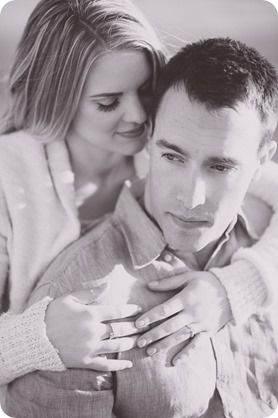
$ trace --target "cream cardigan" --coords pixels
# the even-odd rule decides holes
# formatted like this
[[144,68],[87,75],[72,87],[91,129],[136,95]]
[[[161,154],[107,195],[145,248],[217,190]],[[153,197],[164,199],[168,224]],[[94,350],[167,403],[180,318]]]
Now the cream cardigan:
[[[80,224],[75,204],[74,179],[65,142],[51,142],[46,145],[42,145],[27,133],[21,131],[0,137],[0,301],[8,288],[9,300],[9,311],[0,317],[0,385],[6,384],[18,377],[34,370],[65,370],[58,354],[46,336],[44,317],[50,298],[46,298],[25,311],[25,305],[31,291],[46,268],[57,255],[61,251],[80,236]],[[235,321],[243,320],[253,312],[262,304],[266,293],[266,282],[270,289],[275,281],[273,275],[274,267],[278,272],[278,214],[272,217],[271,227],[267,229],[262,239],[251,249],[243,250],[238,252],[232,265],[214,272],[220,279],[227,290]],[[278,183],[278,168],[272,164],[265,178],[255,187],[254,192],[272,205],[277,211],[278,207],[278,188],[271,179],[273,169]]]

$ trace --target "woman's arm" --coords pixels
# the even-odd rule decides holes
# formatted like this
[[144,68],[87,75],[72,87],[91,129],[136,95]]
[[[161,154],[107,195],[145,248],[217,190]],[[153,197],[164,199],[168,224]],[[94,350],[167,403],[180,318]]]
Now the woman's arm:
[[65,368],[57,352],[50,342],[46,335],[46,329],[44,320],[45,316],[45,312],[52,298],[45,298],[22,313],[16,314],[9,312],[3,314],[0,318],[0,385],[6,384],[19,377],[35,370],[48,370],[57,371],[64,370]]
[[251,186],[250,191],[254,198],[259,199],[270,207],[274,213],[265,231],[259,231],[260,238],[251,248],[242,248],[237,251],[233,257],[231,265],[221,268],[211,270],[219,279],[226,290],[235,322],[241,323],[262,308],[269,306],[278,295],[278,164],[270,161],[265,167],[261,178]]

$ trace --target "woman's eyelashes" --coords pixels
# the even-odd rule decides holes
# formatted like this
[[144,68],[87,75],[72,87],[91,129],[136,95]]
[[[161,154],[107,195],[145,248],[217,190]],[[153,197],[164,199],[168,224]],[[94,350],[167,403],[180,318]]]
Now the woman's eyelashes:
[[116,97],[112,102],[107,104],[101,103],[97,103],[98,107],[98,110],[101,111],[106,112],[110,112],[116,110],[120,103],[120,101],[118,97]]

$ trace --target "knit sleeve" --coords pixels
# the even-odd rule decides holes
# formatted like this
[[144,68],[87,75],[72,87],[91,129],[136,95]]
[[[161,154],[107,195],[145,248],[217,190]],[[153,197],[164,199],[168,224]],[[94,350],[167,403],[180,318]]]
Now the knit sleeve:
[[233,256],[231,265],[221,268],[210,269],[219,279],[226,290],[232,311],[234,322],[238,323],[242,323],[254,313],[271,305],[278,295],[278,165],[270,161],[266,166],[260,180],[252,185],[249,191],[254,197],[262,201],[269,206],[274,212],[269,224],[258,241],[251,248],[240,248]]
[[6,283],[8,275],[9,267],[9,259],[7,249],[7,243],[8,213],[0,181],[0,314],[3,309],[3,302],[4,304],[3,296]]
[[[37,369],[48,370],[64,370],[64,367],[57,352],[48,339],[46,333],[44,318],[46,309],[51,299],[47,297],[24,312],[19,314],[8,312],[0,316],[0,386],[8,383],[20,376]],[[9,273],[9,258],[7,248],[7,240],[9,225],[9,217],[0,182],[0,313],[8,308],[7,303],[4,299],[4,292]]]
[[0,386],[8,383],[19,377],[35,370],[61,371],[65,369],[57,352],[47,337],[46,332],[46,328],[44,320],[46,308],[51,300],[48,296],[28,308],[25,312],[18,314],[7,312],[0,317]]

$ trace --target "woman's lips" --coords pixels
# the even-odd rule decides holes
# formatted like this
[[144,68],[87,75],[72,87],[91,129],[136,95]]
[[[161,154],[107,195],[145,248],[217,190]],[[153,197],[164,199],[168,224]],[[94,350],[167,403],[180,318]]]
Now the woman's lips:
[[123,132],[118,132],[118,135],[122,136],[126,138],[134,138],[139,137],[143,135],[145,131],[145,124],[144,124],[132,130]]

